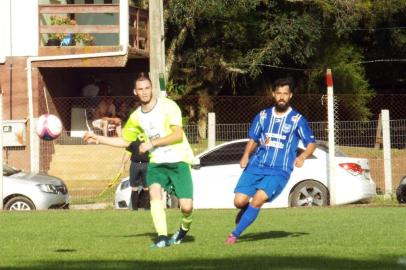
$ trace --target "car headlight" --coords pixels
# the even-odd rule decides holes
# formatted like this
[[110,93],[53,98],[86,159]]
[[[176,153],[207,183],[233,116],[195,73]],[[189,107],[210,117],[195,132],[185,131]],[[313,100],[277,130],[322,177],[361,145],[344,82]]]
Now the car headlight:
[[121,183],[120,191],[121,190],[128,188],[130,186],[130,182],[131,181],[127,180]]
[[51,184],[40,184],[38,185],[41,191],[43,192],[57,194],[58,192],[55,186]]

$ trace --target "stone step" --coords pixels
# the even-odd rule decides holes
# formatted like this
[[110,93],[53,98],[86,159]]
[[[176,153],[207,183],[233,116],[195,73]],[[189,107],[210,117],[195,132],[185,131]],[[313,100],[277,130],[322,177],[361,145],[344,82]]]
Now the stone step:
[[100,167],[104,167],[105,164],[112,164],[117,167],[121,164],[122,158],[122,156],[106,156],[102,157],[96,156],[92,157],[70,156],[62,156],[64,157],[53,156],[51,161],[50,168],[54,168],[54,166],[56,166],[60,164],[65,165],[69,165],[70,167],[74,167],[78,166],[80,167],[84,166],[85,167],[98,165],[96,166]]
[[[56,144],[54,149],[55,149],[48,172],[50,174],[59,177],[65,181],[89,181],[91,182],[82,182],[82,185],[93,183],[91,181],[110,181],[117,173],[121,164],[123,154],[125,150],[121,148],[112,147],[104,145],[60,145]],[[128,173],[129,162],[124,172]]]
[[[99,160],[95,159],[89,160],[90,159],[84,160],[77,160],[79,159],[68,161],[59,159],[53,160],[51,163],[50,168],[48,172],[60,171],[61,172],[68,172],[89,171],[93,172],[102,171],[117,171],[120,167],[121,163],[121,159],[111,160]],[[129,161],[126,165],[129,166]]]
[[[116,170],[117,171],[105,172],[88,172],[84,171],[72,172],[65,172],[53,171],[49,173],[49,174],[60,178],[65,181],[110,181],[117,175],[118,171]],[[128,172],[125,172],[123,177],[129,174],[128,173]]]
[[61,149],[55,148],[54,156],[79,156],[83,157],[94,156],[111,155],[118,156],[122,156],[125,151],[125,149],[118,149],[114,148],[108,149],[100,149],[96,148],[92,149],[86,148],[81,149],[77,147],[72,147],[72,149],[65,149],[67,148]]
[[67,145],[55,144],[54,146],[55,152],[62,153],[67,152],[65,153],[70,153],[73,151],[92,151],[90,152],[98,151],[105,152],[103,151],[108,151],[115,152],[115,151],[119,152],[124,150],[124,148],[118,147],[114,147],[106,145],[100,145],[102,144],[97,145],[93,144],[85,145]]

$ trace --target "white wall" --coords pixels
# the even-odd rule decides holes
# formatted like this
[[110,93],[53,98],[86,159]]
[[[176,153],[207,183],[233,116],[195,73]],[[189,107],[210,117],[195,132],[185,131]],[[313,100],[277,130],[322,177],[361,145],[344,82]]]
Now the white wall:
[[38,0],[0,0],[0,35],[1,39],[0,44],[0,59],[2,55],[9,56],[35,56],[38,52]]

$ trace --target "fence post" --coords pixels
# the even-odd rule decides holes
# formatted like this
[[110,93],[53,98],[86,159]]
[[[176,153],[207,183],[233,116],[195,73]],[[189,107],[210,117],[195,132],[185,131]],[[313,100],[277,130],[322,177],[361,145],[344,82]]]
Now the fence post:
[[30,139],[30,143],[34,144],[30,147],[30,151],[32,151],[31,156],[31,162],[30,160],[31,165],[30,168],[31,168],[30,172],[33,173],[38,173],[40,170],[40,140],[39,135],[38,137],[35,130],[37,124],[38,118],[36,118],[31,121],[31,123],[35,124],[31,127],[30,125],[30,136],[32,136],[32,139]]
[[334,100],[333,81],[332,76],[331,69],[327,69],[326,75],[327,87],[327,93],[328,115],[328,145],[329,149],[328,162],[328,186],[330,193],[330,205],[336,205],[336,196],[335,173],[335,121]]
[[[150,78],[152,83],[153,91],[158,97],[161,94],[165,94],[165,92],[161,92],[159,88],[159,75],[160,73],[164,74],[164,78],[168,78],[166,73],[165,75],[165,47],[163,15],[163,0],[149,0],[149,26],[150,40],[149,44],[150,52],[149,62],[150,68]],[[120,3],[120,6],[125,4]],[[128,37],[128,30],[127,35]]]
[[382,144],[382,115],[380,112],[377,125],[376,135],[375,144],[375,149],[379,149]]
[[208,149],[214,148],[216,143],[216,124],[215,113],[211,112],[212,113],[208,113]]
[[1,88],[0,91],[0,147],[1,151],[0,160],[0,168],[1,172],[0,177],[0,211],[4,210],[3,209],[3,165],[3,96]]
[[383,142],[383,147],[384,165],[384,169],[385,191],[385,198],[391,198],[392,192],[393,192],[392,187],[392,176],[391,151],[390,128],[390,123],[389,110],[382,110],[381,114],[382,116],[382,120]]

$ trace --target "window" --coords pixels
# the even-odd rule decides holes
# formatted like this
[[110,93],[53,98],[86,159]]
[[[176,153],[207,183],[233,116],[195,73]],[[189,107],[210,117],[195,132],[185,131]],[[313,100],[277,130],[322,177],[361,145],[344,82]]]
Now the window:
[[203,166],[224,165],[229,164],[237,164],[239,163],[244,151],[247,141],[241,141],[243,142],[233,143],[219,148],[214,151],[207,154],[200,159],[200,165]]

